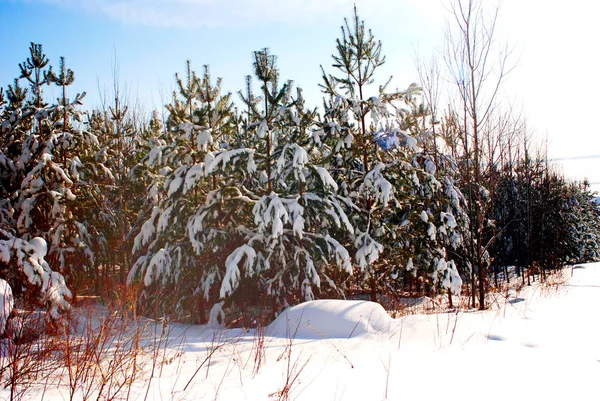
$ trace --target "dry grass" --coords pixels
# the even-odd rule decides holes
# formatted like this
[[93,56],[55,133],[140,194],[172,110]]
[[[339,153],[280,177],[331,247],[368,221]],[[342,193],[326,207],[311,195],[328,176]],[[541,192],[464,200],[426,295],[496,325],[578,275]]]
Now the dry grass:
[[[568,266],[561,269],[546,271],[543,278],[537,270],[535,276],[533,272],[529,277],[531,285],[527,285],[527,278],[524,285],[522,278],[516,275],[516,271],[509,271],[508,279],[503,278],[502,282],[499,288],[492,287],[486,295],[486,301],[487,309],[503,309],[507,302],[513,302],[518,299],[522,291],[532,288],[540,291],[542,295],[553,296],[565,289],[564,285],[569,279],[573,268]],[[465,284],[463,293],[459,296],[453,296],[453,306],[450,307],[447,294],[441,294],[431,297],[424,296],[414,297],[399,297],[389,298],[386,302],[382,302],[384,307],[392,317],[397,318],[410,315],[423,314],[433,314],[453,312],[457,310],[465,311],[471,309],[470,302],[470,294],[465,291],[469,290]]]
[[67,400],[130,399],[134,383],[143,379],[145,375],[145,365],[149,362],[154,367],[164,363],[164,359],[156,349],[159,345],[166,348],[166,342],[154,342],[141,343],[146,328],[131,319],[128,313],[119,308],[108,309],[97,305],[88,305],[82,308],[78,308],[58,322],[49,322],[44,314],[37,313],[23,314],[23,330],[12,339],[6,338],[2,340],[0,367],[0,384],[9,390],[9,400],[23,399],[35,393],[37,399],[50,399],[59,392]]

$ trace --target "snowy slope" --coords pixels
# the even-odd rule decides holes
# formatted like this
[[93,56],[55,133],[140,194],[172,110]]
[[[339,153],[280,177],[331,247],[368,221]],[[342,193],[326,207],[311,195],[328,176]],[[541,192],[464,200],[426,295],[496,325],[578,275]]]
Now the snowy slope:
[[[600,264],[587,264],[573,270],[573,278],[561,286],[529,286],[488,311],[409,316],[391,320],[379,305],[361,301],[320,301],[303,304],[290,309],[262,331],[211,329],[207,326],[189,326],[174,324],[169,327],[170,344],[165,351],[175,356],[170,363],[155,371],[153,380],[135,382],[131,399],[196,400],[260,400],[287,399],[281,391],[287,389],[290,400],[434,400],[599,400],[600,390],[597,381],[600,376]],[[46,400],[61,396],[47,391]]]

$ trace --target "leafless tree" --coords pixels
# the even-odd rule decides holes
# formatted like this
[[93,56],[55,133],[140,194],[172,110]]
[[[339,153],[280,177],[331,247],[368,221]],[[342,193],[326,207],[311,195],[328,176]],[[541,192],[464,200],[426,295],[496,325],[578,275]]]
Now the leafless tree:
[[456,90],[456,99],[450,114],[458,125],[459,142],[462,147],[463,169],[463,178],[470,209],[471,231],[467,245],[471,268],[472,303],[475,304],[475,287],[477,282],[480,309],[485,309],[486,278],[490,263],[486,249],[488,244],[484,244],[485,232],[489,226],[486,216],[489,192],[484,188],[486,169],[491,168],[502,154],[501,149],[503,128],[498,126],[499,94],[501,86],[510,70],[509,66],[511,51],[506,45],[500,47],[496,41],[499,6],[485,8],[483,0],[451,0],[449,10],[451,15],[447,23],[444,56],[451,83]]

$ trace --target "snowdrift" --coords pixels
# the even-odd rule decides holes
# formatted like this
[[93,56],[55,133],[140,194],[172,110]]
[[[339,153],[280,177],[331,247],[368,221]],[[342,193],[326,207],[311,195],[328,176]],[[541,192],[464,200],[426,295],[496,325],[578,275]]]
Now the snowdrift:
[[384,333],[388,332],[393,321],[381,305],[368,301],[330,300],[313,300],[291,307],[282,312],[268,327],[268,334],[275,337],[282,337],[308,339],[337,338],[350,338],[372,333]]

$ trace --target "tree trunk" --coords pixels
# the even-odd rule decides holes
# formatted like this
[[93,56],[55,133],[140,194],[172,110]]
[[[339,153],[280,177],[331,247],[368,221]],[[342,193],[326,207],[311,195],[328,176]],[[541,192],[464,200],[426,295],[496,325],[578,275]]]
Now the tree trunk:
[[371,285],[370,292],[370,300],[373,302],[378,302],[377,299],[377,283],[376,279],[373,274],[372,278],[371,276],[370,285]]

